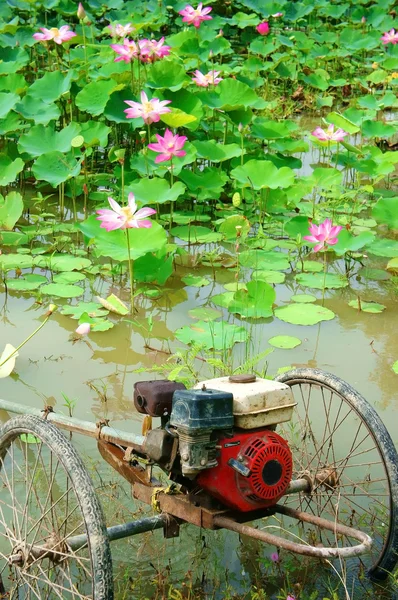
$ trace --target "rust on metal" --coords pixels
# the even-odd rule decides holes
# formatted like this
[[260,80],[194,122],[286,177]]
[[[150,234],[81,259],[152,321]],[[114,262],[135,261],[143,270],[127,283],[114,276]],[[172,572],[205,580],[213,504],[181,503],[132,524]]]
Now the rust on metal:
[[54,410],[53,406],[47,404],[41,412],[43,413],[43,419],[47,420],[49,413],[53,413],[54,411]]
[[137,463],[135,464],[130,461],[126,461],[125,457],[126,455],[125,451],[117,446],[103,441],[104,440],[98,440],[98,448],[101,455],[112,467],[130,483],[133,484],[137,481],[147,486],[151,486],[152,484],[147,477],[146,469]]
[[[199,527],[214,530],[216,527],[214,522],[215,516],[227,514],[228,510],[208,509],[201,506],[195,506],[190,500],[188,496],[184,494],[172,495],[167,494],[158,489],[156,499],[160,510],[186,522],[193,524]],[[153,490],[149,487],[140,483],[133,484],[133,497],[142,501],[147,504],[151,505],[153,494]]]
[[99,441],[101,437],[101,432],[103,427],[109,427],[109,419],[103,419],[103,418],[96,422],[97,435],[96,436]]
[[259,529],[239,523],[227,516],[220,515],[214,516],[214,524],[219,527],[227,529],[253,538],[298,554],[326,559],[331,558],[349,558],[355,556],[361,555],[369,551],[372,544],[372,539],[367,534],[346,526],[306,513],[277,504],[274,508],[276,512],[298,520],[312,524],[317,527],[331,531],[336,535],[344,535],[355,539],[361,543],[355,546],[335,547],[314,546],[297,543],[280,537]]

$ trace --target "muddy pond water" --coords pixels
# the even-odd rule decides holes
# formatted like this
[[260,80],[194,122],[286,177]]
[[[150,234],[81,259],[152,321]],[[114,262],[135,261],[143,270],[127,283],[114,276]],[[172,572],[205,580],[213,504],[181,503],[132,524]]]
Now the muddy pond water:
[[[80,419],[95,421],[105,417],[118,429],[141,433],[142,417],[135,411],[132,399],[133,383],[154,377],[148,370],[155,364],[164,363],[172,352],[184,345],[173,337],[176,330],[193,322],[188,313],[190,309],[206,306],[213,307],[212,298],[225,290],[223,286],[234,281],[233,270],[202,267],[194,272],[207,278],[211,282],[202,288],[190,287],[180,280],[193,269],[177,265],[166,285],[167,289],[158,300],[137,299],[135,320],[143,323],[150,312],[153,322],[151,333],[145,335],[139,326],[115,316],[115,328],[105,332],[91,333],[88,337],[75,341],[72,335],[78,323],[57,311],[43,329],[20,352],[14,373],[0,382],[0,397],[6,400],[39,408],[47,404],[53,405],[55,410],[67,413],[66,398],[73,402],[73,415]],[[309,366],[331,372],[347,381],[363,395],[379,413],[394,441],[398,443],[397,396],[398,377],[390,367],[398,358],[398,289],[390,280],[380,281],[360,280],[354,275],[348,288],[326,291],[324,302],[336,315],[336,319],[311,326],[292,325],[273,318],[249,322],[232,316],[224,309],[224,319],[245,326],[250,333],[252,355],[267,349],[270,337],[285,334],[299,338],[302,344],[293,349],[275,349],[267,358],[267,375],[274,376],[282,367]],[[226,598],[228,593],[242,593],[258,583],[252,556],[269,556],[275,548],[261,549],[236,535],[222,532],[205,535],[199,530],[187,526],[178,540],[164,541],[160,533],[146,534],[132,541],[119,541],[113,545],[117,598],[160,598],[169,584],[191,580],[202,582],[202,589],[208,590],[208,598]],[[142,514],[145,510],[131,499],[128,486],[101,460],[93,441],[74,435],[73,440],[95,480],[110,524]],[[10,343],[17,347],[38,325],[47,307],[37,305],[29,295],[6,290],[0,286],[0,346]],[[98,280],[86,285],[84,300],[89,301],[97,294],[104,297],[113,292],[128,303],[130,293],[117,282]],[[286,282],[276,285],[276,304],[281,305],[297,293],[309,293],[321,298],[321,291],[301,287],[286,270]],[[360,312],[347,303],[356,298],[355,289],[360,281],[362,299],[381,303],[387,308],[379,314]],[[235,344],[232,362],[236,368],[246,357],[245,344]],[[206,379],[213,374],[198,360],[195,365],[201,378]],[[353,589],[351,598],[363,598],[363,590]],[[344,268],[344,261],[334,261],[333,267],[338,272]],[[385,597],[394,598],[394,591],[386,591]],[[311,164],[310,154],[303,162],[305,166]],[[198,246],[190,246],[191,253],[199,252]],[[372,266],[379,267],[380,259],[375,258]],[[278,594],[280,590],[270,589],[270,594]],[[248,273],[243,272],[242,279],[247,281]],[[70,302],[59,300],[60,305]]]

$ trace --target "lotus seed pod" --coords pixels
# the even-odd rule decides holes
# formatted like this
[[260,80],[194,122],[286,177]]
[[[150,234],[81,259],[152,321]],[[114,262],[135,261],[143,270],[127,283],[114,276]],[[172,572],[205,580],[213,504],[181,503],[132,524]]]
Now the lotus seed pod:
[[241,203],[241,196],[239,192],[235,192],[233,195],[232,199],[232,203],[235,208],[239,207]]

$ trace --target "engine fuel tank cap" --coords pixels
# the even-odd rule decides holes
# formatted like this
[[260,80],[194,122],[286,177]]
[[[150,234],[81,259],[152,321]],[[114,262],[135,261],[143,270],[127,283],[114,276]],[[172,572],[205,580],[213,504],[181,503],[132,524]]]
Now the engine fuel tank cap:
[[229,381],[232,383],[252,383],[256,381],[256,375],[254,374],[236,374],[238,375],[233,375],[229,376]]

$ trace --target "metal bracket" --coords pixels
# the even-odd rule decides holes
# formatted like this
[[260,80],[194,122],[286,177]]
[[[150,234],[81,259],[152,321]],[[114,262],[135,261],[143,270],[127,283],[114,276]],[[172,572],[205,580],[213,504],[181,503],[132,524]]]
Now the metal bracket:
[[40,412],[43,412],[43,419],[47,420],[49,413],[53,413],[54,411],[53,407],[50,405],[46,405],[44,409]]
[[101,432],[102,428],[106,426],[108,427],[109,425],[109,419],[100,419],[100,420],[96,422],[96,427],[97,431],[96,436],[97,440],[100,440],[101,436]]
[[167,517],[164,524],[163,529],[164,538],[167,539],[179,537],[180,527],[180,521],[175,518],[172,516],[167,514]]

